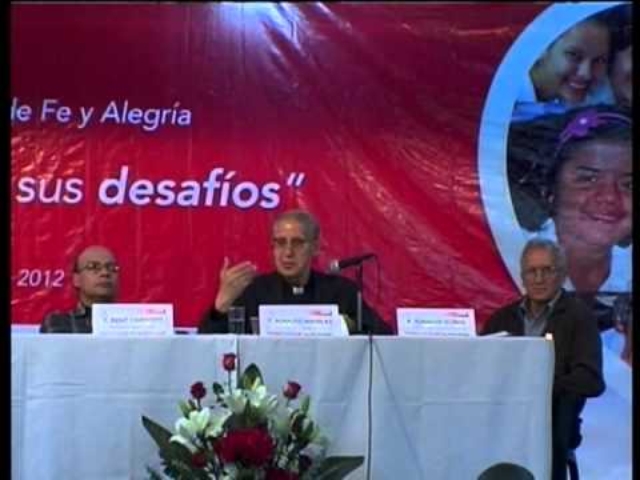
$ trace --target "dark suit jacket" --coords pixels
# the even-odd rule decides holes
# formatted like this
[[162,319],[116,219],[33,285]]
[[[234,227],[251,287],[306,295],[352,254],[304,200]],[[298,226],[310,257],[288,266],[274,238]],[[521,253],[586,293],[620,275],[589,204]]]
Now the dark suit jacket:
[[[357,316],[357,287],[354,282],[342,276],[325,274],[312,270],[309,281],[304,289],[304,293],[299,295],[293,294],[292,288],[283,277],[276,272],[259,276],[255,278],[233,305],[246,307],[246,320],[253,316],[258,316],[258,306],[263,305],[290,304],[337,304],[340,313],[345,314],[355,321]],[[228,333],[227,315],[217,311],[214,304],[203,316],[198,329],[198,333]],[[391,327],[385,322],[363,301],[362,306],[362,320],[364,332],[381,335],[393,333]]]
[[40,333],[92,333],[91,312],[91,307],[79,306],[75,310],[67,312],[55,312],[47,315],[40,325]]
[[[550,315],[545,332],[553,334],[555,356],[554,394],[570,393],[582,397],[596,397],[603,393],[605,386],[602,370],[602,345],[597,323],[590,308],[580,300],[563,291]],[[521,299],[498,310],[487,322],[482,333],[487,334],[506,331],[515,336],[524,336],[524,324],[519,308]]]

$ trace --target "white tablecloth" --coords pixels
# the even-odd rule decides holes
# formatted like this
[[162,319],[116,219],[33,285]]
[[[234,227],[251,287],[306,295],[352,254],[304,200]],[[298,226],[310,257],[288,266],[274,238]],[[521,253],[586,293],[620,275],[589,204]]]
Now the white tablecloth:
[[[389,337],[373,338],[371,349],[367,338],[319,339],[274,339],[227,336],[185,336],[139,339],[95,338],[83,335],[13,336],[12,344],[12,480],[125,480],[146,478],[145,465],[159,466],[155,447],[139,420],[143,414],[171,428],[178,417],[177,401],[187,398],[190,385],[199,379],[207,384],[226,378],[219,361],[225,352],[238,352],[242,366],[257,362],[271,391],[276,393],[288,379],[297,380],[312,397],[312,413],[332,441],[329,454],[365,455],[371,434],[371,479],[473,479],[489,465],[502,460],[526,465],[540,480],[548,477],[550,461],[550,402],[553,362],[552,344],[537,338],[491,338],[439,340]],[[355,480],[366,478],[366,464],[348,478]],[[371,423],[367,411],[371,403]],[[370,372],[373,384],[369,394]]]

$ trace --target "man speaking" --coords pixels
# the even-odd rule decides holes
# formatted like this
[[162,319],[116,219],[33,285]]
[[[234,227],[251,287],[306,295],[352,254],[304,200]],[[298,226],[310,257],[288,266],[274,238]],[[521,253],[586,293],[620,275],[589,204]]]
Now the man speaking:
[[[354,320],[357,316],[358,290],[355,283],[341,276],[321,273],[311,268],[312,260],[317,251],[320,233],[319,224],[310,213],[300,210],[290,210],[279,215],[273,222],[271,243],[276,272],[257,275],[256,267],[250,262],[246,261],[230,266],[226,256],[220,274],[220,285],[213,305],[205,314],[201,321],[198,329],[198,333],[224,333],[228,332],[227,311],[232,306],[244,306],[247,318],[257,316],[259,305],[298,304],[337,304],[340,313]],[[392,330],[366,303],[362,301],[362,332],[355,332],[355,327],[351,325],[350,332],[355,333],[391,334]]]

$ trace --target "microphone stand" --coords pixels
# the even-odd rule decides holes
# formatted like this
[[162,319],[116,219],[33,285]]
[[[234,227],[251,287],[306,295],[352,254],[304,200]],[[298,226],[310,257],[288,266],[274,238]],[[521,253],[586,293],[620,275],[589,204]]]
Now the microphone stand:
[[362,316],[362,304],[363,300],[362,298],[364,285],[363,280],[363,265],[364,264],[360,263],[357,268],[356,276],[357,292],[357,299],[356,322],[356,333],[363,333]]

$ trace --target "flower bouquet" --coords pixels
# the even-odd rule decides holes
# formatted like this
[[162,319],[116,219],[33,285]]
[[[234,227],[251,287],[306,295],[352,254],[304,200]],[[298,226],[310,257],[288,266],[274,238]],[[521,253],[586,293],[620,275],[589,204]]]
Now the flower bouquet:
[[[342,479],[363,463],[363,457],[324,457],[328,442],[318,426],[309,416],[310,397],[300,395],[302,386],[294,381],[287,382],[280,397],[268,393],[260,371],[255,364],[249,365],[239,377],[235,386],[232,385],[232,373],[236,368],[236,354],[224,354],[223,366],[227,373],[226,387],[215,381],[212,386],[213,400],[209,406],[202,404],[208,392],[202,381],[191,385],[191,399],[178,403],[183,416],[175,422],[175,434],[146,417],[142,417],[143,425],[158,446],[164,474],[172,479],[217,480],[298,480],[312,479],[333,480]],[[156,480],[166,478],[157,471],[148,467],[150,478]]]

